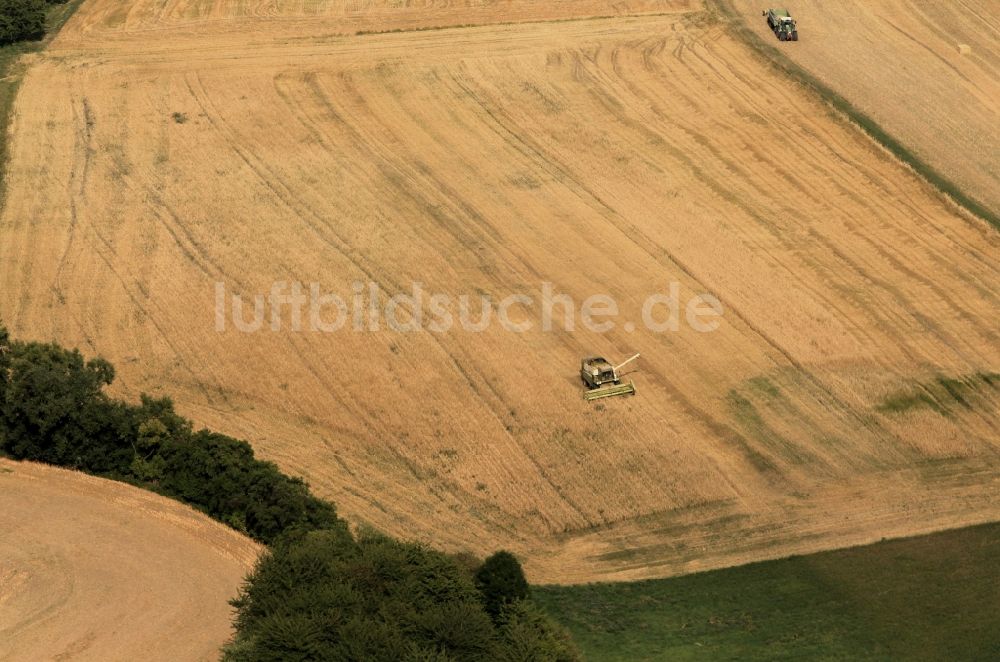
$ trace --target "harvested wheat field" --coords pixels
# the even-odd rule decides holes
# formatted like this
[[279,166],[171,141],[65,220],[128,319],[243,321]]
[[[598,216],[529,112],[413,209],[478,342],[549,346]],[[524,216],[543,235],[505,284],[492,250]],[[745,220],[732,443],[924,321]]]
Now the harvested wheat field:
[[226,601],[235,595],[260,550],[259,546],[231,530],[178,503],[123,484],[47,466],[0,460],[0,609],[0,660],[214,660],[230,635],[230,610]]
[[[5,211],[0,224],[0,315],[20,338],[57,339],[115,362],[120,395],[168,394],[198,423],[250,440],[262,456],[305,478],[352,521],[449,549],[515,550],[536,583],[658,576],[1000,519],[1000,234],[949,203],[879,148],[754,56],[715,14],[684,2],[486,3],[307,3],[275,15],[244,4],[87,2],[48,51],[33,60],[17,99]],[[352,282],[375,283],[384,296],[409,292],[414,280],[430,293],[533,297],[511,309],[516,322],[537,317],[542,282],[580,303],[593,293],[612,295],[622,311],[612,331],[506,331],[495,323],[482,332],[292,331],[288,306],[280,330],[242,333],[231,319],[217,331],[216,283],[247,301],[277,281],[312,283],[350,298]],[[652,331],[639,322],[643,300],[675,283],[682,303],[701,292],[717,296],[724,309],[717,331]],[[625,356],[643,354],[629,369],[637,396],[585,404],[577,370],[583,355]]]
[[[781,51],[824,83],[836,90],[924,160],[996,214],[1000,212],[1000,71],[1000,11],[995,0],[955,0],[947,3],[928,0],[846,0],[822,2],[791,0],[786,5],[798,22],[800,42],[781,45]],[[761,15],[761,4],[752,0],[723,0],[730,3],[763,38],[778,45]]]

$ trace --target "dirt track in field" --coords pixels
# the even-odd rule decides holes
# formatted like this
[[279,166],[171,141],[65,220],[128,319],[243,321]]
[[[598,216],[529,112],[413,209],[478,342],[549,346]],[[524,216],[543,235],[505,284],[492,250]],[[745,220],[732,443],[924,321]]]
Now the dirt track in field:
[[[1000,213],[1000,92],[1000,13],[994,0],[956,0],[947,3],[930,0],[856,0],[816,2],[790,0],[787,8],[798,21],[800,42],[779,45],[787,56],[852,102],[925,161],[996,214]],[[752,0],[728,0],[760,35],[778,45],[761,15],[760,3]],[[967,45],[970,50],[963,54],[958,46]]]
[[[211,15],[181,2],[164,15],[140,9],[112,21],[116,3],[91,0],[30,68],[18,98],[7,206],[0,224],[0,314],[19,337],[52,338],[110,358],[119,367],[119,394],[168,393],[198,422],[250,440],[263,456],[306,478],[350,519],[451,549],[512,549],[525,556],[532,580],[570,582],[655,576],[998,519],[1000,390],[976,375],[1000,372],[1000,234],[956,210],[862,136],[762,64],[712,15],[682,3],[634,3],[639,16],[609,11],[610,3],[574,3],[573,16],[617,16],[556,22],[569,3],[497,3],[495,9],[406,9],[347,20],[342,3],[308,18]],[[513,332],[309,333],[277,332],[215,332],[215,282],[250,299],[278,281],[312,282],[349,297],[353,281],[376,282],[384,293],[406,293],[415,279],[430,293],[534,296],[546,280],[579,303],[594,293],[610,293],[622,309],[613,332]],[[649,294],[667,291],[677,281],[682,302],[702,291],[719,297],[726,313],[715,333],[626,331]],[[640,394],[596,406],[583,403],[576,370],[584,354],[626,355],[643,352],[632,373]],[[967,380],[976,387],[946,408],[878,409],[893,394],[926,391],[939,374]],[[481,27],[355,35],[359,25],[380,29],[488,22]],[[511,14],[537,20],[509,25]]]
[[126,485],[52,467],[0,460],[0,617],[0,660],[214,660],[231,633],[229,599],[234,596],[259,551],[259,546],[222,525],[175,502]]

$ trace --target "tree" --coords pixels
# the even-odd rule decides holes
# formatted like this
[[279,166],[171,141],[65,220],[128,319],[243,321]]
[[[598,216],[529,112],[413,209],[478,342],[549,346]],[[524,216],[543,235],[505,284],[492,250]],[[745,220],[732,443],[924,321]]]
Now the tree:
[[275,465],[257,459],[248,443],[206,431],[193,432],[191,423],[175,413],[171,400],[143,396],[139,406],[113,401],[102,390],[114,381],[113,365],[100,358],[85,361],[81,353],[50,344],[10,342],[6,330],[0,329],[0,340],[7,349],[0,356],[0,451],[14,458],[44,462],[77,469],[142,485],[197,507],[217,519],[266,543],[294,529],[308,530],[344,526],[331,504],[312,495],[303,481],[282,474]]
[[13,343],[4,354],[5,382],[0,403],[1,450],[18,459],[27,459],[103,473],[121,473],[126,471],[132,455],[129,439],[128,407],[109,400],[101,390],[114,380],[114,370],[108,362],[98,358],[85,362],[79,352],[65,350],[53,344],[29,343]]
[[355,540],[346,530],[310,532],[279,541],[258,565],[233,604],[236,609],[236,639],[223,658],[230,662],[246,660],[475,660],[490,661],[500,658],[497,633],[469,577],[445,554],[414,544],[404,543],[374,534]]
[[501,660],[512,662],[573,662],[580,659],[580,655],[567,631],[554,623],[530,600],[518,600],[504,606],[501,612],[499,627],[503,643]]
[[[8,380],[8,371],[11,351],[9,334],[6,328],[0,323],[0,405],[1,407],[5,397],[6,387]],[[2,448],[2,437],[0,437],[0,448]]]
[[45,33],[46,6],[43,0],[0,0],[0,46],[24,40],[37,40],[42,38]]
[[256,460],[250,444],[223,435],[203,430],[195,433],[182,434],[159,442],[154,457],[144,459],[150,463],[162,458],[162,464],[157,464],[161,477],[157,484],[157,490],[201,508],[211,516],[236,528],[265,543],[270,543],[281,535],[294,529],[311,530],[344,526],[331,503],[315,498],[302,480],[283,475],[274,464]]
[[475,583],[482,597],[486,610],[494,620],[498,621],[502,610],[505,605],[528,598],[529,592],[529,586],[520,564],[514,555],[502,550],[495,553],[486,559],[475,575]]

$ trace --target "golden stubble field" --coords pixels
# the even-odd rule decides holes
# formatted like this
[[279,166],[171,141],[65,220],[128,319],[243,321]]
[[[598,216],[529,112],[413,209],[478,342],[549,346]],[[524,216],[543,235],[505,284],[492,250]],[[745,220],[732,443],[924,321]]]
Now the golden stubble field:
[[0,660],[214,660],[231,633],[229,599],[237,594],[243,575],[252,567],[261,547],[225,526],[171,500],[122,484],[52,467],[0,460],[0,623]]
[[[248,6],[168,3],[165,10],[93,0],[84,4],[49,50],[34,59],[18,96],[5,213],[0,221],[0,315],[19,337],[59,340],[115,362],[119,394],[168,393],[197,422],[250,440],[261,455],[304,477],[351,520],[449,549],[511,549],[523,556],[532,581],[567,582],[657,576],[1000,518],[999,387],[978,375],[1000,372],[1000,239],[994,229],[954,208],[861,135],[754,58],[713,14],[683,2],[573,3],[326,3],[276,15]],[[428,292],[535,296],[544,281],[577,300],[607,292],[622,308],[618,326],[610,333],[487,330],[481,333],[297,333],[216,331],[215,283],[248,297],[269,291],[274,281],[319,282],[325,290],[349,294],[353,281],[374,282],[387,294],[406,292],[419,280]],[[683,300],[704,291],[720,298],[725,315],[714,333],[626,331],[648,294],[665,291],[676,281]],[[626,355],[643,352],[631,373],[640,394],[598,406],[583,403],[577,370],[584,354]],[[935,405],[879,408],[922,393]],[[935,379],[967,380],[955,399]],[[468,24],[478,27],[416,31],[412,27]]]
[[[791,0],[786,5],[799,24],[800,42],[780,45],[783,53],[851,101],[925,161],[995,213],[1000,213],[1000,69],[1000,12],[994,0],[954,0],[946,3],[929,0],[845,0],[818,2]],[[774,39],[761,15],[761,4],[752,0],[727,0],[764,39]],[[960,46],[968,47],[967,53],[960,52]]]

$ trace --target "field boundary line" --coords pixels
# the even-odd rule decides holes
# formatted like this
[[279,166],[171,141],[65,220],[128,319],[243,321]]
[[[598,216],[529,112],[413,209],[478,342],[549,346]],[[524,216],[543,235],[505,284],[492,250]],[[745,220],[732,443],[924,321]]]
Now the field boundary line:
[[[383,29],[360,30],[354,31],[353,36],[363,36],[405,33],[497,27],[507,27],[525,25],[538,25],[568,23],[579,23],[591,21],[605,21],[619,19],[632,19],[659,18],[671,16],[688,16],[701,13],[705,10],[692,9],[669,12],[643,12],[556,18],[546,18],[505,21],[494,21],[478,23],[468,23]],[[347,32],[345,36],[353,34]]]

